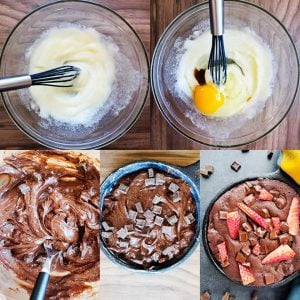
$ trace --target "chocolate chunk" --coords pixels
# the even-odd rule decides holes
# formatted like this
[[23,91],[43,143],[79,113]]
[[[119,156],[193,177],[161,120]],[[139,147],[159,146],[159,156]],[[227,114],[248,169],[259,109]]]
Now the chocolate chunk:
[[246,262],[246,257],[240,252],[238,252],[235,259],[236,259],[236,261],[242,264],[245,262]]
[[146,210],[145,214],[144,212],[144,217],[147,219],[154,219],[155,215],[153,212],[148,209],[149,210]]
[[111,237],[113,234],[113,232],[103,232],[101,233],[102,237],[107,239]]
[[172,182],[169,186],[168,189],[173,193],[175,193],[179,190],[179,186],[176,184]]
[[105,231],[111,231],[115,228],[110,226],[109,226],[107,222],[103,221],[105,222],[102,222],[102,226]]
[[201,176],[204,176],[202,177],[208,178],[210,175],[209,171],[205,169],[201,168],[200,171]]
[[164,185],[165,183],[165,176],[163,174],[159,173],[157,173],[155,177],[155,185]]
[[280,230],[284,233],[290,232],[289,231],[289,225],[285,222],[281,222],[280,226]]
[[239,231],[239,241],[242,242],[246,242],[248,240],[248,236],[247,232],[243,231]]
[[139,202],[135,204],[135,206],[137,210],[138,213],[143,213],[144,212],[143,209],[141,202]]
[[128,233],[130,233],[134,231],[134,227],[133,224],[128,224],[130,225],[125,225],[125,229],[126,229]]
[[174,233],[173,232],[173,227],[171,226],[162,226],[162,233],[167,235],[171,237],[173,237]]
[[162,207],[158,205],[154,205],[152,209],[152,211],[155,215],[156,214],[160,215],[162,212]]
[[152,186],[156,185],[156,182],[154,178],[148,178],[144,181],[146,188],[148,186]]
[[148,176],[149,178],[154,177],[154,171],[151,167],[149,170],[148,168]]
[[136,226],[142,229],[143,229],[146,224],[146,220],[142,219],[136,219]]
[[129,210],[128,214],[128,218],[132,220],[135,220],[137,216],[137,212],[133,210]]
[[128,248],[129,247],[129,243],[127,242],[120,241],[119,244],[120,247],[123,248]]
[[207,291],[206,291],[200,296],[200,300],[210,300],[211,298],[210,293]]
[[192,213],[190,213],[190,214],[184,217],[184,219],[186,223],[186,224],[190,225],[191,224],[195,221],[195,219]]
[[271,284],[275,282],[275,276],[273,274],[267,273],[269,274],[265,274],[264,278],[265,280],[265,284],[267,285]]
[[266,233],[266,230],[260,227],[258,227],[255,232],[256,235],[261,238],[265,238],[264,237]]
[[251,150],[244,149],[240,151],[243,153],[247,153]]
[[287,233],[285,233],[279,236],[279,240],[280,244],[287,244],[291,241],[292,237]]
[[175,192],[172,196],[172,201],[176,203],[180,201],[181,201],[182,197],[181,199],[181,195],[180,191]]
[[205,170],[207,170],[210,175],[214,172],[214,168],[213,165],[208,164],[206,165],[205,166]]
[[256,201],[256,199],[254,195],[253,194],[249,194],[251,195],[246,196],[243,200],[245,204],[249,206],[253,205]]
[[118,188],[119,192],[124,194],[128,194],[127,193],[129,189],[129,187],[124,184],[120,184]]
[[164,202],[166,200],[164,198],[158,195],[155,195],[155,196],[152,201],[153,204],[157,204],[161,202]]
[[124,228],[122,228],[118,230],[117,233],[118,237],[122,239],[125,239],[127,237],[128,233],[126,229]]
[[245,246],[241,248],[241,252],[247,256],[249,256],[251,253],[251,249],[249,247]]
[[270,233],[269,238],[272,240],[276,240],[277,238],[277,234],[275,229],[272,229]]
[[223,220],[227,220],[227,211],[219,211],[219,219]]
[[234,161],[231,165],[231,168],[236,172],[238,172],[240,170],[241,166],[238,162]]
[[252,231],[252,226],[249,224],[251,223],[245,222],[241,224],[243,225],[242,226],[246,232],[248,232]]
[[270,214],[268,209],[267,208],[263,208],[262,211],[261,215],[265,218],[270,218]]
[[271,160],[274,154],[274,152],[272,151],[268,151],[267,153],[267,157],[270,161]]
[[161,226],[163,224],[164,218],[157,216],[156,215],[154,222],[155,225]]
[[178,221],[178,219],[176,215],[172,215],[174,216],[169,217],[167,220],[170,225],[175,225]]
[[273,200],[275,204],[279,209],[283,209],[286,205],[287,204],[287,200],[282,196],[278,197]]

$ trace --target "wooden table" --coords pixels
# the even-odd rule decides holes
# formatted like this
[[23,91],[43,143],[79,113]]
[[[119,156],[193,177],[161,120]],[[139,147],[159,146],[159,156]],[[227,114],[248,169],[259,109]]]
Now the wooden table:
[[[198,300],[200,293],[200,253],[198,247],[190,257],[183,263],[174,269],[163,273],[155,274],[144,274],[132,272],[120,267],[111,262],[102,252],[100,258],[100,272],[101,276],[100,285],[101,300],[151,300],[155,299],[174,300]],[[103,181],[111,172],[125,164],[139,160],[158,160],[182,166],[189,165],[199,160],[199,151],[124,151],[101,151],[100,157],[101,163],[101,180]]]

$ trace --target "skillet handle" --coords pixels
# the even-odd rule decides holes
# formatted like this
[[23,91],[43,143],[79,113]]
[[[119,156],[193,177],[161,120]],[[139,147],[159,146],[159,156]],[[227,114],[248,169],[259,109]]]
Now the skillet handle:
[[300,276],[298,276],[294,281],[292,285],[291,291],[287,299],[288,300],[299,300],[300,290]]
[[200,187],[200,160],[197,160],[196,162],[190,165],[182,167],[176,167],[179,169],[185,174],[191,178],[198,188]]

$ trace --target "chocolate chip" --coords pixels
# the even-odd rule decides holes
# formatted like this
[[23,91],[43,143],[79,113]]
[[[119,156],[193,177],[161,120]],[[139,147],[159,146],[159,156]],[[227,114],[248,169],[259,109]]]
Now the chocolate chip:
[[219,219],[223,220],[227,220],[227,211],[219,211]]
[[271,284],[275,282],[275,277],[274,275],[269,273],[270,274],[265,274],[264,278],[265,280],[265,284],[267,285]]
[[231,165],[231,168],[236,172],[238,172],[240,170],[241,166],[238,162],[234,161]]
[[262,211],[262,216],[265,218],[270,218],[270,214],[268,209],[267,208],[263,208]]
[[286,205],[287,201],[284,197],[280,196],[282,197],[278,197],[273,200],[275,204],[279,209],[283,209]]
[[280,230],[284,233],[290,232],[289,231],[289,225],[285,222],[281,222],[280,226]]
[[252,226],[249,224],[251,223],[245,222],[241,224],[243,225],[242,226],[246,232],[248,232],[252,231]]
[[240,242],[246,242],[248,240],[248,236],[247,232],[243,231],[239,231],[239,238]]
[[251,150],[242,149],[244,150],[241,150],[242,153],[246,153],[250,151]]
[[272,151],[268,151],[267,153],[267,157],[270,161],[271,160],[274,154],[274,152]]
[[236,259],[236,261],[242,264],[245,262],[246,262],[246,257],[240,252],[238,252],[235,259]]
[[251,195],[246,196],[243,200],[245,204],[249,206],[253,205],[256,201],[256,199],[254,195],[253,194],[249,194]]

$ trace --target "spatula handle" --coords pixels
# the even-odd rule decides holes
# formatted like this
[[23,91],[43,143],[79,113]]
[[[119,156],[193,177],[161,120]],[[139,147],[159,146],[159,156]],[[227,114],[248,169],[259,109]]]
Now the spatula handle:
[[44,300],[50,276],[51,275],[47,272],[40,272],[37,279],[33,290],[31,295],[30,300]]

